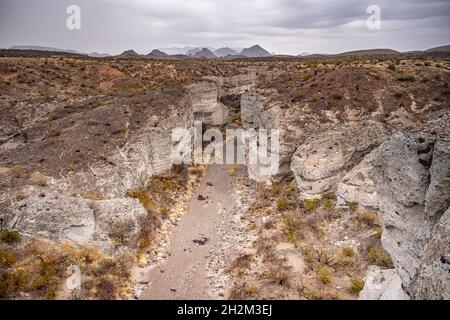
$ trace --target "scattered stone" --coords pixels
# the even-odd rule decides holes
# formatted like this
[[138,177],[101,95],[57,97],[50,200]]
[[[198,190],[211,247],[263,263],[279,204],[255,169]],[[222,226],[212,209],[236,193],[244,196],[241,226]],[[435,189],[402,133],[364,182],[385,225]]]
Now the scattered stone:
[[203,201],[207,200],[207,197],[206,197],[202,195],[198,195],[198,199],[199,201]]
[[198,245],[205,245],[208,240],[209,239],[205,237],[201,237],[203,238],[193,240],[193,242],[197,244]]

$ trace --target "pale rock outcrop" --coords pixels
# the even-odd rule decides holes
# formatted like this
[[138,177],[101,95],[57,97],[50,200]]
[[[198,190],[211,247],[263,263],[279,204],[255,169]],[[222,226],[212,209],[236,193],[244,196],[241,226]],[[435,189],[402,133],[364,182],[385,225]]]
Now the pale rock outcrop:
[[214,126],[220,126],[227,123],[228,112],[227,107],[218,101],[219,93],[219,89],[218,84],[214,82],[205,81],[199,83],[193,84],[187,87],[190,93],[192,102],[192,106],[195,120],[202,121],[204,124]]
[[369,154],[358,164],[348,172],[340,182],[337,187],[336,193],[338,205],[345,205],[346,203],[355,202],[364,207],[376,209],[378,206],[378,197],[372,175],[373,168],[372,161],[377,151],[376,149]]
[[370,121],[366,123],[344,125],[334,130],[329,131],[307,138],[305,142],[298,147],[292,159],[291,168],[294,175],[301,194],[307,197],[314,197],[330,192],[335,192],[338,185],[347,172],[357,165],[368,154],[386,139],[386,131],[382,124]]
[[[171,135],[174,127],[191,128],[193,124],[193,113],[191,104],[187,101],[181,101],[183,108],[167,106],[168,114],[164,117],[154,117],[143,127],[137,130],[128,132],[127,143],[106,155],[104,160],[91,163],[88,169],[54,178],[39,175],[40,178],[46,181],[45,185],[26,185],[17,190],[11,190],[0,195],[0,203],[4,208],[0,213],[3,228],[16,229],[25,236],[50,239],[58,242],[65,241],[81,245],[93,245],[106,250],[113,248],[115,238],[119,236],[123,244],[132,244],[140,230],[140,220],[148,214],[139,201],[126,196],[127,189],[144,186],[148,178],[168,170],[172,167],[171,156]],[[15,192],[23,193],[24,199],[15,202]]]
[[145,217],[147,213],[140,203],[135,199],[125,198],[97,201],[93,201],[61,194],[60,190],[53,186],[44,193],[35,187],[29,187],[23,191],[29,194],[27,198],[12,204],[8,211],[3,217],[6,228],[18,230],[22,235],[34,238],[39,237],[56,241],[67,241],[81,245],[94,245],[108,251],[113,248],[113,237],[120,234],[125,244],[134,241],[139,229],[139,219]]
[[260,117],[265,105],[269,99],[255,92],[247,92],[241,95],[241,115],[242,123],[244,128],[253,128],[262,121],[257,121],[256,118]]
[[376,266],[370,266],[368,269],[364,287],[359,296],[359,300],[409,300],[409,297],[405,293],[402,288],[402,282],[395,269],[382,269]]
[[384,248],[390,253],[405,290],[411,298],[430,299],[447,298],[450,291],[450,266],[448,262],[450,253],[449,229],[450,217],[448,208],[450,204],[450,120],[448,115],[442,115],[429,121],[414,131],[397,133],[379,147],[379,151],[374,160],[374,175],[379,196],[379,206],[382,213],[384,224],[384,230],[382,240]]

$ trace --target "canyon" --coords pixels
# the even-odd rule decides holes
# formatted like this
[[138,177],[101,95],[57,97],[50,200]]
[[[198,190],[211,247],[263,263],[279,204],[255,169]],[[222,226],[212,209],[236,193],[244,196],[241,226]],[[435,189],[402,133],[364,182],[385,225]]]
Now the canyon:
[[[38,53],[34,56],[0,56],[0,218],[3,243],[0,248],[2,254],[0,297],[10,298],[199,299],[450,299],[450,65],[448,57],[428,55],[418,57],[379,55],[312,60],[308,59],[165,60],[132,58],[91,58]],[[277,129],[280,133],[280,149],[271,151],[280,159],[279,171],[268,177],[266,164],[238,165],[172,165],[171,152],[178,142],[170,138],[176,128],[192,129],[195,120],[203,122],[203,129]],[[63,286],[67,266],[81,265],[82,287],[70,293]],[[57,266],[44,273],[47,259]],[[7,241],[13,235],[20,235],[19,241]]]

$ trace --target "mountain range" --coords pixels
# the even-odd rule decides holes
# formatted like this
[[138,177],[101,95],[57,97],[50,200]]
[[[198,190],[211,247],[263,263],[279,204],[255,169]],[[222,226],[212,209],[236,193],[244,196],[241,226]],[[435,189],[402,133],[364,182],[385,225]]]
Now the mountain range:
[[[116,56],[121,58],[138,57],[143,57],[159,59],[185,59],[190,57],[195,58],[207,59],[222,58],[226,59],[249,58],[274,57],[276,58],[295,57],[290,55],[278,55],[272,54],[261,46],[256,44],[248,48],[239,49],[239,48],[222,47],[218,49],[210,47],[193,47],[189,46],[154,49],[149,54],[145,55],[140,54],[133,50],[127,50]],[[390,49],[378,49],[358,50],[335,54],[311,54],[304,52],[297,56],[304,58],[336,58],[354,56],[379,55],[394,55],[404,53],[433,53],[450,52],[450,45],[445,45],[422,51],[419,50],[415,51],[401,52]],[[19,46],[12,46],[10,50],[48,51],[53,52],[85,55],[96,58],[110,57],[111,55],[107,53],[100,53],[96,52],[88,53],[82,53],[72,50],[44,46],[28,45],[21,45]]]

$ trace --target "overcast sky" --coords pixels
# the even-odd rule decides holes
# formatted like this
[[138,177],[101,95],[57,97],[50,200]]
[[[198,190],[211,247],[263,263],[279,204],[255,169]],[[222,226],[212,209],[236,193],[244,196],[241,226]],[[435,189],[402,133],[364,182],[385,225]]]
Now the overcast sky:
[[[176,46],[247,47],[257,43],[272,52],[289,54],[312,53],[334,53],[358,49],[377,48],[390,48],[403,51],[429,48],[450,43],[450,0],[269,0],[0,0],[0,47],[5,48],[15,45],[34,45],[49,46],[86,52],[105,52],[116,54],[128,49],[133,49],[140,53],[147,53],[154,48]],[[67,15],[66,8],[72,4],[78,5],[81,10],[81,30],[69,30],[66,26]],[[381,10],[381,30],[369,30],[365,24],[369,15],[365,12],[369,5],[378,5]]]

